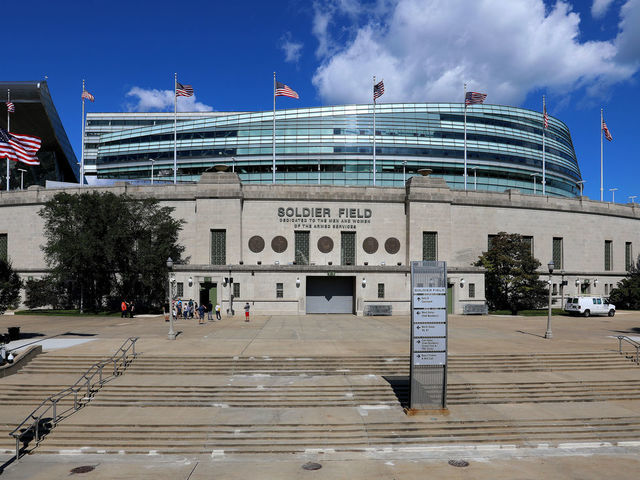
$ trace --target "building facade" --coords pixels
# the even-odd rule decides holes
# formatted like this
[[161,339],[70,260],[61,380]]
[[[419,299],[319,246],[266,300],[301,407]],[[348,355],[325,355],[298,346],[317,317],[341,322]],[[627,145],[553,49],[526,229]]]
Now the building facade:
[[[514,189],[503,193],[452,190],[442,178],[411,176],[404,187],[382,187],[311,185],[266,185],[243,183],[234,172],[206,172],[197,183],[181,185],[131,185],[123,182],[100,190],[158,199],[163,205],[174,207],[174,215],[184,225],[180,238],[190,263],[174,267],[179,298],[220,302],[224,311],[238,310],[249,301],[255,314],[348,313],[366,315],[374,305],[390,308],[393,314],[410,313],[410,262],[416,260],[441,260],[447,262],[449,311],[463,314],[472,305],[485,305],[484,271],[472,265],[488,247],[492,235],[502,231],[521,234],[529,240],[533,255],[542,262],[541,277],[547,279],[546,263],[552,259],[556,265],[551,284],[554,301],[558,306],[564,297],[577,294],[606,295],[626,274],[640,244],[640,205],[596,202],[583,197],[567,198],[524,194]],[[43,221],[37,214],[42,205],[58,191],[34,186],[23,192],[0,192],[0,255],[9,258],[23,278],[45,275],[46,265],[40,246],[43,242]]]
[[[495,105],[472,105],[466,111],[467,153],[467,190],[502,191],[515,188],[525,193],[542,193],[543,160],[547,195],[572,197],[579,194],[581,177],[569,130],[561,120],[550,117],[548,129],[543,131],[542,113],[519,108]],[[343,105],[275,111],[276,184],[373,185],[373,105]],[[464,104],[421,103],[417,104],[380,104],[376,106],[376,186],[402,186],[407,178],[421,169],[431,169],[433,177],[444,179],[451,189],[464,189]],[[197,181],[202,173],[216,164],[225,163],[246,183],[273,183],[273,111],[260,112],[179,113],[177,117],[177,160],[179,181]],[[156,181],[173,181],[174,145],[174,118],[172,113],[89,113],[86,120],[85,157],[87,175],[100,179],[150,180],[152,164]]]

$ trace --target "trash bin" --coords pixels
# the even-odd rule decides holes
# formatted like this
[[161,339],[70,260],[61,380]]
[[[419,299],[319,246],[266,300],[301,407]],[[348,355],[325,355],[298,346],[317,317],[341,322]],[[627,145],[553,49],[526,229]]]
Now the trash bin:
[[19,340],[20,336],[20,327],[9,327],[8,329],[9,341],[18,340]]

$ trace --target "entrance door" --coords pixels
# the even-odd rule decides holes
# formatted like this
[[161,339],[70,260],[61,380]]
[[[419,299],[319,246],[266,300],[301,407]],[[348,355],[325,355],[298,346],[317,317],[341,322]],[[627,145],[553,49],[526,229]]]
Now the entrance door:
[[215,306],[217,302],[217,283],[206,282],[200,284],[199,300],[199,304],[203,304],[206,305],[209,301]]
[[452,315],[453,311],[453,284],[448,284],[447,287],[447,313]]
[[306,313],[321,313],[354,314],[354,291],[355,277],[340,277],[330,276],[312,277],[306,277]]

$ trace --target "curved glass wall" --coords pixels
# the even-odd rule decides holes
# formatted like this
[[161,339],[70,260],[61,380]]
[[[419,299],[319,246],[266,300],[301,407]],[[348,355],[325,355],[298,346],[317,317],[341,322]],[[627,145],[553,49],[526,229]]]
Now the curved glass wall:
[[[281,183],[315,183],[343,185],[371,185],[373,178],[373,105],[345,105],[276,111],[276,182]],[[462,104],[381,104],[376,106],[376,184],[402,186],[405,179],[424,168],[431,168],[433,176],[444,178],[452,189],[464,189],[464,108]],[[501,191],[514,187],[526,193],[541,193],[543,153],[542,113],[513,107],[490,105],[474,105],[467,108],[467,189]],[[177,128],[178,179],[182,181],[196,181],[203,170],[220,163],[228,164],[246,183],[272,183],[272,152],[273,112],[257,112],[180,116]],[[95,159],[95,170],[99,178],[150,179],[152,158],[156,180],[172,180],[174,140],[172,114],[147,114],[145,119],[123,113],[87,115],[86,159]],[[563,122],[551,117],[545,135],[546,190],[549,195],[573,196],[578,194],[581,177],[569,130]]]

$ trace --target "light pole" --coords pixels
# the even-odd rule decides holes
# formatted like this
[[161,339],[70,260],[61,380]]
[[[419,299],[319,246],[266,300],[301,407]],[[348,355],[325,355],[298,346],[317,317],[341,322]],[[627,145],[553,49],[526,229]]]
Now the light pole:
[[583,194],[583,187],[585,182],[586,184],[586,181],[582,180],[577,182],[575,182],[579,185],[580,191],[580,195],[582,198]]
[[612,188],[608,190],[611,192],[612,192],[612,203],[615,203],[615,191],[619,190],[617,189],[619,188]]
[[549,280],[548,309],[547,328],[545,334],[545,339],[552,339],[551,323],[551,319],[552,311],[551,307],[552,293],[552,275],[554,268],[554,263],[552,259],[548,264],[549,276]]
[[406,184],[406,167],[407,161],[405,160],[404,159],[402,163],[403,167],[403,184]]
[[151,158],[149,160],[151,163],[151,185],[155,184],[154,183],[154,167],[155,159]]
[[232,161],[232,173],[235,173],[235,163],[236,159],[235,157],[231,157]]
[[170,321],[170,325],[168,335],[168,340],[175,340],[176,336],[174,329],[174,323],[173,296],[173,286],[175,282],[175,278],[172,271],[174,263],[170,256],[166,261],[167,269],[168,267],[169,295]]
[[536,177],[539,175],[537,174],[531,174],[531,177],[533,177],[533,194],[536,195],[537,184]]
[[474,176],[474,191],[478,190],[477,189],[477,167],[472,167],[471,170],[473,170]]
[[634,200],[637,196],[638,195],[632,195],[634,196],[629,196],[629,198],[631,201],[631,203],[635,203]]
[[27,170],[19,168],[17,170],[21,172],[20,190],[23,190],[23,175]]
[[321,167],[320,158],[318,158],[317,170],[318,172],[318,179],[317,177],[318,185],[322,184],[321,183]]

